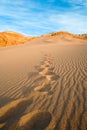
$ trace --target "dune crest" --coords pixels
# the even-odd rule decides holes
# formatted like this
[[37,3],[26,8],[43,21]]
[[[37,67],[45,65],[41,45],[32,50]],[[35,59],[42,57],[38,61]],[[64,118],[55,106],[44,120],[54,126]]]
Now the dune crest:
[[63,36],[67,37],[68,36],[74,38],[87,40],[87,34],[74,34],[67,32],[62,31],[60,32],[55,32],[48,34],[42,36]]
[[32,37],[24,36],[24,35],[14,32],[0,32],[0,47],[11,46],[12,45],[23,44],[30,41],[30,40],[34,38]]
[[[31,43],[30,41],[33,39],[37,38],[35,37],[25,36],[19,33],[15,32],[0,32],[0,47],[3,47],[8,46],[21,44],[28,43],[30,42]],[[77,39],[87,40],[87,34],[79,34],[75,35],[77,34],[72,34],[68,32],[64,32],[63,31],[59,32],[56,32],[48,34],[47,34],[40,36],[36,37],[39,39],[43,37],[45,38],[46,37],[50,38],[48,40],[44,39],[45,40],[49,42],[50,42],[51,38],[52,37],[56,37],[60,38],[61,36],[62,39],[71,40],[72,38]]]

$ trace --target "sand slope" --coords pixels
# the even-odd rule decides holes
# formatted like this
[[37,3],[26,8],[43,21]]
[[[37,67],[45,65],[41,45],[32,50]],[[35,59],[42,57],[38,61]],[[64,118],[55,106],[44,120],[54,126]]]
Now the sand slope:
[[35,37],[31,37],[25,36],[19,33],[13,32],[0,32],[0,47],[2,47],[14,45],[22,44],[27,42],[28,40],[28,42],[34,38]]
[[44,36],[37,38],[30,42],[24,45],[8,47],[4,48],[0,48],[0,129],[3,130],[16,130],[14,129],[21,130],[87,130],[87,41],[82,40],[67,36],[67,37],[63,35],[59,37],[55,36],[55,37]]

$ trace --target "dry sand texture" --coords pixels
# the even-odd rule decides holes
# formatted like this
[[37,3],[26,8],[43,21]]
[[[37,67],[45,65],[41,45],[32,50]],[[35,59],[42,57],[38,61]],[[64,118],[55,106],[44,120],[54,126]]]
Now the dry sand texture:
[[32,40],[31,43],[22,45],[3,48],[0,49],[0,129],[3,130],[87,130],[87,41],[82,40],[73,38],[68,36],[68,37],[57,38],[57,36],[54,37],[44,36],[43,37]]
[[34,38],[35,37],[31,37],[25,36],[21,34],[14,32],[0,32],[0,47],[12,46],[13,45],[23,44],[27,42],[28,42]]

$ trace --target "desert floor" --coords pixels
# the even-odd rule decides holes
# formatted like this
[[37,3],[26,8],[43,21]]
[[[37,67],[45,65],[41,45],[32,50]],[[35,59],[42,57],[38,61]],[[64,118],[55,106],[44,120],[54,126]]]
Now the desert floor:
[[63,40],[55,38],[47,38],[41,37],[43,38],[37,38],[30,42],[32,43],[27,43],[22,45],[0,48],[0,129],[3,130],[87,130],[87,41],[74,39],[63,39]]

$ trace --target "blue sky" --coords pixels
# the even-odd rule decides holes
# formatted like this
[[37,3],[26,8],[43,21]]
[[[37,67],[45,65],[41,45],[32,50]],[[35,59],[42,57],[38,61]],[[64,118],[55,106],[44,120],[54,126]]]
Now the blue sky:
[[13,31],[22,33],[28,35],[40,35],[49,33],[53,32],[62,31],[68,31],[72,33],[87,33],[87,0],[0,0],[0,31]]

